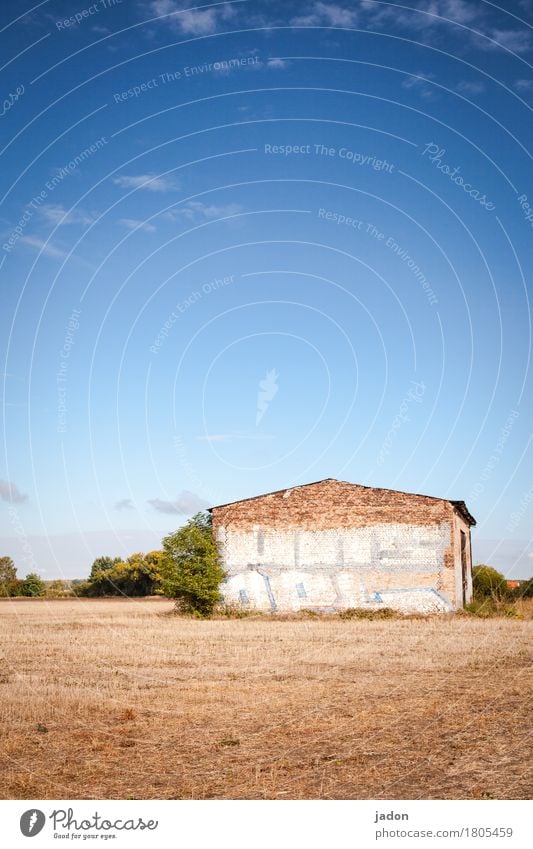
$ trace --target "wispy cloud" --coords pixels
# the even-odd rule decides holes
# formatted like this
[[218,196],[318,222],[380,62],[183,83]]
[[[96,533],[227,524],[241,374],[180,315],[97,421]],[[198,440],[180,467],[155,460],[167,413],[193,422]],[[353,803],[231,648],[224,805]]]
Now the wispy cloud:
[[125,175],[114,178],[113,183],[121,188],[132,189],[142,189],[153,192],[167,192],[178,188],[173,181],[167,177],[163,176],[159,176],[149,173],[138,175]]
[[161,23],[166,23],[187,35],[209,35],[217,31],[223,22],[229,21],[236,16],[236,12],[229,4],[208,8],[187,9],[183,8],[184,4],[175,0],[152,0],[150,7],[151,12],[156,16],[161,18]]
[[260,440],[267,440],[275,438],[272,435],[255,433],[229,432],[230,433],[209,434],[197,435],[196,440],[214,443],[229,442],[243,440],[251,440],[255,441]]
[[359,18],[359,10],[351,9],[335,4],[320,2],[315,2],[307,14],[298,16],[292,19],[291,23],[298,26],[312,26],[327,25],[335,27],[352,27],[358,24]]
[[13,503],[20,503],[24,502],[28,499],[27,495],[21,493],[15,484],[4,480],[0,480],[0,497],[3,501]]
[[195,493],[187,490],[183,490],[174,501],[155,499],[148,500],[148,502],[156,511],[168,514],[175,514],[186,515],[193,514],[206,508],[209,504]]
[[401,84],[404,89],[416,91],[420,96],[426,99],[430,98],[435,94],[431,85],[427,83],[435,78],[434,75],[430,73],[426,74],[412,75],[403,80]]
[[134,505],[131,499],[127,498],[126,499],[122,499],[115,503],[114,508],[119,511],[130,510],[134,509]]
[[156,231],[156,227],[151,223],[136,219],[128,218],[122,218],[118,222],[130,230],[135,230],[140,229],[150,233]]
[[52,243],[31,235],[27,235],[20,238],[20,242],[21,242],[36,250],[43,253],[48,256],[54,258],[63,258],[67,255],[64,251],[57,247]]
[[533,91],[533,79],[519,79],[514,82],[514,88],[518,91],[522,92]]
[[287,68],[291,63],[287,60],[280,57],[272,57],[267,60],[265,64],[268,69],[279,70],[283,70]]
[[460,81],[456,87],[456,91],[462,94],[469,95],[478,95],[483,93],[486,91],[486,87],[484,83],[480,81]]
[[171,217],[179,216],[183,216],[193,221],[201,219],[208,220],[212,220],[219,219],[239,214],[244,208],[236,203],[225,205],[206,204],[198,201],[190,201],[183,206],[172,211]]
[[68,211],[60,204],[49,204],[41,207],[40,211],[43,217],[48,221],[54,224],[77,224],[90,225],[96,218],[78,207]]
[[489,50],[502,48],[517,54],[521,54],[529,52],[532,47],[531,37],[529,31],[525,30],[512,30],[488,29],[485,34],[492,40],[480,39],[478,41],[479,46]]

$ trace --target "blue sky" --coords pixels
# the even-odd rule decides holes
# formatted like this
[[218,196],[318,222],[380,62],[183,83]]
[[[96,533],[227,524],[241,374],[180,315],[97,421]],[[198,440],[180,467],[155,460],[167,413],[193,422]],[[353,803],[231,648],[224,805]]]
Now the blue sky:
[[530,304],[533,207],[531,124],[533,35],[528,4],[435,0],[420,2],[283,3],[249,0],[196,6],[175,0],[23,3],[7,0],[2,5],[3,75],[0,268],[3,405],[0,508],[2,552],[14,555],[21,574],[37,568],[45,577],[85,575],[94,556],[149,550],[200,507],[327,477],[463,500],[478,520],[473,554],[516,577],[532,574]]

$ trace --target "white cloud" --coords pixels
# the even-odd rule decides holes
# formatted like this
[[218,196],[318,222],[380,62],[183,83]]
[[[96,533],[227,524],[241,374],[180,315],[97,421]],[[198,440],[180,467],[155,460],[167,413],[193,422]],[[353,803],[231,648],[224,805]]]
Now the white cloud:
[[315,2],[310,12],[306,15],[295,17],[292,21],[293,24],[301,26],[316,26],[323,25],[337,27],[352,27],[358,24],[359,14],[357,10],[345,8],[336,4],[320,2]]
[[198,440],[212,443],[236,441],[241,440],[269,440],[275,438],[272,436],[267,434],[253,433],[229,432],[231,433],[209,434],[200,435],[195,438]]
[[39,251],[52,258],[64,258],[67,254],[62,250],[55,246],[50,242],[45,242],[44,240],[33,236],[27,235],[20,238],[21,242]]
[[67,211],[61,204],[48,204],[39,209],[44,218],[54,224],[72,224],[79,223],[87,226],[95,220],[93,216],[81,209],[77,208]]
[[524,92],[533,90],[533,80],[529,79],[519,79],[514,82],[514,87],[517,91]]
[[485,39],[478,41],[479,45],[487,49],[497,49],[502,48],[518,54],[526,53],[531,50],[532,43],[529,32],[525,30],[509,30],[491,29],[485,33],[493,41],[488,41]]
[[191,220],[205,219],[206,220],[215,220],[239,214],[243,208],[237,204],[231,204],[219,206],[212,204],[207,204],[197,201],[189,201],[188,203],[174,211],[172,215],[183,216]]
[[187,35],[208,35],[216,32],[221,22],[229,20],[235,16],[236,12],[229,4],[210,8],[190,9],[182,9],[181,4],[171,0],[152,0],[150,8],[154,15],[162,18],[162,23],[167,23]]
[[404,79],[401,84],[404,89],[410,90],[414,90],[420,94],[424,98],[428,99],[432,97],[434,93],[433,87],[427,83],[435,78],[433,74],[426,74],[412,75]]
[[287,60],[283,59],[279,57],[273,57],[268,59],[266,63],[266,67],[272,69],[279,69],[281,70],[287,68],[291,63]]
[[486,87],[484,83],[480,81],[460,81],[456,87],[457,92],[467,95],[478,95],[486,91]]
[[168,514],[177,514],[184,515],[193,514],[208,507],[208,503],[195,493],[187,490],[183,490],[174,501],[155,499],[148,500],[148,502],[156,511]]
[[165,192],[173,190],[178,187],[169,178],[148,173],[139,175],[124,175],[113,179],[114,184],[127,189],[142,189],[154,192]]
[[128,218],[122,218],[117,222],[131,230],[141,229],[147,232],[156,232],[156,227],[151,223],[136,219]]

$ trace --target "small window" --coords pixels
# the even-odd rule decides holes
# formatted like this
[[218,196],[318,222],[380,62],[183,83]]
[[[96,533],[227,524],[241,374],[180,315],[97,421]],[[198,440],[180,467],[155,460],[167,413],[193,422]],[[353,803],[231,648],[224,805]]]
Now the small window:
[[240,589],[239,592],[239,598],[241,603],[244,604],[248,604],[249,602],[249,597],[247,591],[244,589]]
[[297,594],[299,598],[307,598],[307,594],[303,583],[297,583],[296,586]]
[[264,552],[264,536],[262,531],[258,529],[257,534],[257,551],[258,555],[262,555]]
[[379,603],[383,603],[383,600],[381,594],[378,592],[374,592],[373,596],[373,600]]

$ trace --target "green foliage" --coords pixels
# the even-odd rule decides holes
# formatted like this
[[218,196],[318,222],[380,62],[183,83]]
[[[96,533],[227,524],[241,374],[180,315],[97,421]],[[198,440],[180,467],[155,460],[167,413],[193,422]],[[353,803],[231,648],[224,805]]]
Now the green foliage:
[[512,604],[506,603],[489,597],[484,599],[479,598],[466,605],[459,613],[465,615],[469,615],[484,619],[489,618],[521,618],[522,614],[518,608]]
[[163,538],[164,557],[161,563],[162,591],[167,597],[175,598],[179,610],[200,617],[210,616],[221,599],[219,588],[226,575],[221,565],[216,544],[213,538],[210,514],[198,513],[184,526],[174,533]]
[[113,596],[121,596],[134,597],[151,595],[158,591],[160,583],[159,565],[163,557],[163,551],[153,551],[145,555],[141,553],[132,554],[125,562],[118,558],[99,558],[94,562],[89,579],[86,583],[76,586],[76,594],[90,597]]
[[40,597],[44,595],[45,591],[45,584],[38,574],[34,573],[31,573],[26,576],[22,583],[21,590],[21,595],[29,597]]
[[526,580],[517,587],[512,590],[512,596],[514,599],[531,598],[533,597],[533,578],[529,578],[531,579]]
[[23,581],[18,579],[8,581],[0,582],[0,597],[16,597],[22,595],[22,591]]
[[46,597],[51,598],[58,598],[66,596],[72,595],[70,590],[64,581],[58,579],[47,582],[45,588],[45,593]]
[[2,556],[0,559],[0,585],[15,581],[16,581],[16,568],[11,557],[7,556]]
[[489,599],[500,600],[509,595],[505,577],[499,572],[493,568],[482,564],[478,564],[472,568],[474,598],[477,600]]
[[90,579],[95,578],[100,573],[110,571],[117,564],[121,562],[121,558],[118,557],[112,558],[108,556],[102,556],[95,559],[92,565],[90,575]]

